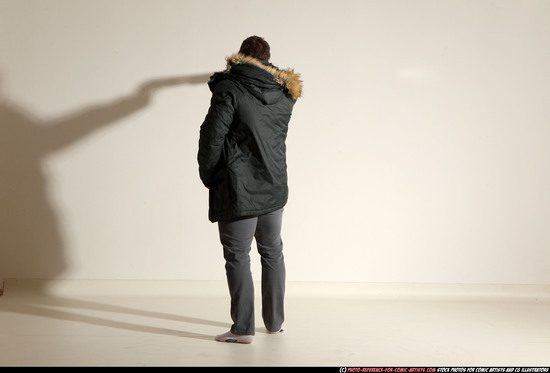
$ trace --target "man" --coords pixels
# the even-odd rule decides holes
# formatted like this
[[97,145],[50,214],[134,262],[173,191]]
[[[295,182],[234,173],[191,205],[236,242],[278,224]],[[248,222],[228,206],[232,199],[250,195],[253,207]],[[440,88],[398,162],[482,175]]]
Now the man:
[[286,136],[294,104],[302,93],[302,83],[299,75],[288,69],[283,71],[270,63],[270,45],[262,38],[253,36],[244,40],[238,53],[226,59],[226,70],[212,75],[209,85],[212,95],[209,111],[200,129],[198,158],[200,179],[209,190],[209,221],[218,222],[219,233],[226,263],[225,267],[231,301],[231,316],[233,323],[229,332],[216,336],[215,340],[228,342],[251,343],[255,334],[254,311],[254,290],[249,257],[252,241],[255,237],[262,264],[262,315],[265,326],[269,333],[280,333],[284,318],[285,268],[281,235],[282,213],[288,198],[286,155]]

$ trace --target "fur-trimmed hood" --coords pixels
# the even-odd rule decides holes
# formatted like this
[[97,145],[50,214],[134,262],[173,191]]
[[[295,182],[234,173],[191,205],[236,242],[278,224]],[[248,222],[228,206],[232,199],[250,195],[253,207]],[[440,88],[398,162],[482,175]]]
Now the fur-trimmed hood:
[[225,74],[229,73],[233,66],[242,64],[255,66],[267,72],[272,75],[276,83],[283,87],[294,101],[303,96],[302,95],[302,83],[300,75],[301,74],[295,73],[293,69],[281,69],[271,64],[262,62],[261,60],[239,53],[233,55],[226,58],[227,63],[226,68],[223,72]]

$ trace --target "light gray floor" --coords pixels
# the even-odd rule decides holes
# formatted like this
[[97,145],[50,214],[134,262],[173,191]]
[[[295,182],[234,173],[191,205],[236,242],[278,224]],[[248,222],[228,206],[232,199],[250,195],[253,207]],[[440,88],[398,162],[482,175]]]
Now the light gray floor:
[[253,344],[247,345],[216,342],[212,337],[229,329],[229,311],[226,284],[221,282],[107,281],[56,281],[45,284],[40,281],[5,280],[4,294],[0,299],[0,366],[344,366],[350,367],[467,366],[550,366],[550,292],[548,286],[528,287],[451,286],[351,284],[288,283],[285,330],[281,335],[267,335],[261,322],[259,298],[257,304],[257,332]]

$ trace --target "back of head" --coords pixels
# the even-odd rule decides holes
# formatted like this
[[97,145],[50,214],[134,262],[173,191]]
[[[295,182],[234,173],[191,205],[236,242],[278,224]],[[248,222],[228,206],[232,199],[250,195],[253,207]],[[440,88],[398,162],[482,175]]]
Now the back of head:
[[268,43],[262,38],[257,36],[251,36],[244,40],[239,51],[239,53],[265,61],[269,61],[270,57],[270,47]]

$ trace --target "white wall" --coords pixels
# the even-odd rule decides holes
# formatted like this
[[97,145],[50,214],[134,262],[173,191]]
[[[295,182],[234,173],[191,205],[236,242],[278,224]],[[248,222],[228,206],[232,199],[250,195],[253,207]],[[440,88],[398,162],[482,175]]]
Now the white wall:
[[[0,0],[0,154],[1,158],[0,277],[28,277],[85,279],[165,279],[220,280],[225,276],[216,225],[207,221],[207,192],[199,181],[196,160],[198,131],[209,105],[208,76],[224,67],[224,57],[238,50],[242,39],[255,34],[265,37],[272,47],[272,62],[303,74],[305,96],[296,105],[288,141],[291,196],[285,213],[284,238],[289,281],[329,281],[550,284],[550,68],[550,2],[545,0],[417,0],[259,1],[108,0]],[[253,274],[259,278],[259,258],[255,252]],[[138,87],[163,86],[149,95]],[[182,78],[177,82],[157,79]]]

